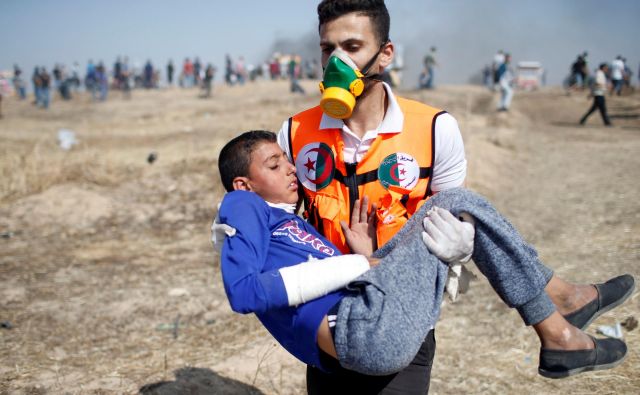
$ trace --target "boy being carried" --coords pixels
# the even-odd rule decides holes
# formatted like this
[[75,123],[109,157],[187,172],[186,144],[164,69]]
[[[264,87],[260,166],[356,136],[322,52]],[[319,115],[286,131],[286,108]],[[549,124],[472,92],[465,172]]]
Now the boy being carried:
[[350,225],[343,224],[351,250],[362,254],[343,255],[312,227],[294,214],[299,192],[295,168],[288,160],[271,132],[251,131],[234,138],[221,151],[218,164],[222,181],[227,192],[219,212],[221,221],[236,229],[235,235],[225,239],[222,251],[221,268],[226,293],[233,310],[241,313],[254,313],[281,345],[303,362],[330,371],[337,364],[367,375],[382,375],[401,370],[412,361],[425,336],[438,319],[448,267],[428,251],[423,238],[431,228],[430,223],[447,220],[445,209],[456,215],[470,215],[475,223],[474,261],[506,304],[517,309],[527,325],[533,325],[541,341],[539,373],[545,377],[560,378],[586,371],[611,368],[621,363],[626,354],[626,343],[616,339],[594,339],[582,331],[594,318],[627,300],[634,288],[633,276],[625,275],[596,286],[600,294],[597,308],[587,316],[580,314],[561,315],[554,304],[562,295],[547,295],[545,287],[553,274],[539,262],[536,252],[486,200],[464,189],[442,191],[427,201],[394,238],[375,252],[368,233],[375,231],[374,216],[367,216],[368,201],[356,207]]

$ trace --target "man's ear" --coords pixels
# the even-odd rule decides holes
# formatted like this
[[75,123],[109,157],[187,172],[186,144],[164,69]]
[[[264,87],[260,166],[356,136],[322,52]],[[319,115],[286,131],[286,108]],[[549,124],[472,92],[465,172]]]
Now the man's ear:
[[249,178],[240,176],[236,177],[235,177],[232,183],[233,187],[234,190],[238,190],[251,191],[251,188],[249,184]]
[[393,62],[394,56],[394,51],[395,49],[393,43],[389,40],[382,48],[380,51],[380,60],[379,65],[381,69],[381,73],[388,66]]

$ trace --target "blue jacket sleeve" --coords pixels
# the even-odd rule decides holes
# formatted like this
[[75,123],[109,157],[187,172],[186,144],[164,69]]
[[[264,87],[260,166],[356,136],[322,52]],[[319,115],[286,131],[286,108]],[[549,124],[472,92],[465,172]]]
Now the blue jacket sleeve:
[[220,209],[220,217],[221,221],[235,228],[236,232],[235,236],[226,238],[222,249],[221,266],[223,281],[226,293],[233,311],[241,313],[263,313],[269,310],[288,306],[288,299],[282,278],[278,269],[266,270],[271,232],[269,228],[270,207],[258,196],[251,192],[235,191],[226,195]]

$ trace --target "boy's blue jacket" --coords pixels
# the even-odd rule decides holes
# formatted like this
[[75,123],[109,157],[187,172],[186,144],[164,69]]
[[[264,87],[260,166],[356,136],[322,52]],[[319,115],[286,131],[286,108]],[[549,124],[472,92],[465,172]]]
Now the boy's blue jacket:
[[233,310],[240,313],[254,313],[276,340],[292,354],[303,362],[318,367],[322,367],[316,342],[318,327],[330,308],[341,300],[343,293],[339,291],[294,307],[289,307],[287,294],[278,269],[309,260],[309,255],[319,259],[340,254],[339,250],[302,219],[281,209],[271,207],[257,194],[244,191],[235,191],[227,194],[223,200],[219,213],[221,221],[237,229],[234,237],[226,237],[222,251],[221,265],[223,282],[227,296]]

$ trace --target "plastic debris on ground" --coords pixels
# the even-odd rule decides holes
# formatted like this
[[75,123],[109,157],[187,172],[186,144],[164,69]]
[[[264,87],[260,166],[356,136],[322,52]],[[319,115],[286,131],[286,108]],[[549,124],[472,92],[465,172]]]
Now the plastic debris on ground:
[[7,239],[9,239],[13,237],[14,235],[14,233],[10,231],[5,231],[7,232],[1,232],[0,234],[0,238]]
[[67,129],[60,129],[57,136],[59,147],[66,151],[71,149],[75,145],[78,143],[75,132]]
[[614,325],[609,326],[605,325],[600,326],[595,330],[599,333],[605,336],[618,339],[622,339],[623,337],[622,328],[620,323],[618,322]]

